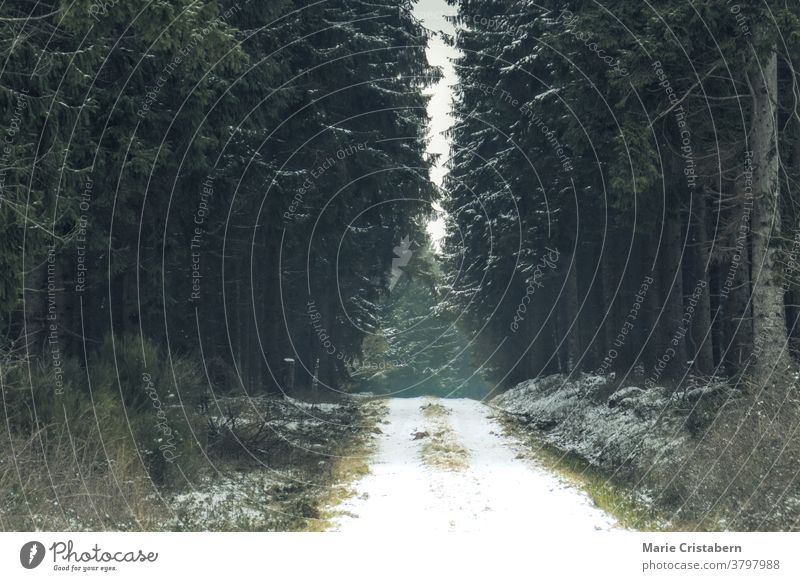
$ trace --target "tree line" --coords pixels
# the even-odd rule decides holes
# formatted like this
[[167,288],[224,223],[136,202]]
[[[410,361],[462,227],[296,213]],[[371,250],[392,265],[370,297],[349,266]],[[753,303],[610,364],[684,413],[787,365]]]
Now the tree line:
[[454,307],[488,358],[483,364],[496,381],[511,383],[543,374],[585,372],[631,377],[646,385],[678,383],[687,376],[749,377],[763,385],[787,380],[792,355],[797,354],[798,252],[797,181],[800,170],[797,57],[800,8],[781,2],[633,2],[624,0],[596,3],[577,1],[451,0],[459,9],[454,45],[460,49],[452,155],[445,202],[450,221],[445,245]]
[[[2,150],[0,193],[0,310],[4,352],[43,367],[51,374],[56,397],[63,394],[68,359],[88,367],[93,353],[113,338],[136,336],[142,343],[138,367],[146,368],[145,340],[168,354],[189,354],[203,359],[203,382],[213,389],[237,388],[249,393],[286,389],[289,380],[298,389],[317,384],[340,390],[349,380],[351,362],[360,357],[362,338],[374,328],[377,301],[387,293],[394,247],[402,238],[420,233],[435,191],[428,181],[426,96],[422,93],[440,74],[425,61],[427,33],[411,13],[411,0],[383,3],[360,1],[155,0],[145,4],[89,1],[32,3],[15,0],[0,6]],[[125,389],[136,390],[140,379],[134,375]]]

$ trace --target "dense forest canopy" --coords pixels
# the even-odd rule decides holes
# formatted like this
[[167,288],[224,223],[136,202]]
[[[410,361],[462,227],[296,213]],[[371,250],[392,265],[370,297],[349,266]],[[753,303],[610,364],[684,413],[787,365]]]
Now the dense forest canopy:
[[[250,392],[316,388],[344,391],[366,376],[379,350],[410,349],[416,341],[379,343],[398,320],[420,317],[465,353],[458,376],[489,377],[496,388],[550,372],[632,373],[646,386],[694,376],[750,377],[762,382],[788,372],[797,337],[795,184],[800,168],[800,118],[797,114],[796,38],[797,9],[788,5],[668,2],[656,8],[639,2],[455,1],[458,51],[451,158],[443,192],[430,183],[425,89],[440,77],[425,59],[428,32],[412,13],[413,2],[174,2],[147,3],[3,4],[4,63],[0,88],[7,125],[2,161],[2,321],[5,352],[40,364],[63,393],[66,360],[85,361],[110,339],[137,336],[167,353],[191,354],[204,359],[202,393],[218,389]],[[395,291],[398,244],[427,248],[426,220],[439,199],[449,220],[443,256],[425,250],[427,278],[410,275]],[[415,367],[434,370],[453,354],[435,340]]]
[[207,363],[205,384],[191,389],[233,389],[256,392],[283,390],[290,371],[297,389],[317,382],[336,391],[349,381],[348,362],[359,360],[362,338],[374,328],[375,305],[388,291],[393,248],[404,237],[420,235],[436,191],[427,180],[425,88],[438,77],[425,59],[426,32],[410,12],[412,2],[225,2],[86,2],[64,4],[6,2],[2,8],[4,63],[1,91],[8,129],[3,167],[3,277],[1,294],[5,348],[51,365],[66,357],[85,358],[109,337],[139,336],[174,352],[202,355]]
[[337,391],[351,385],[364,356],[364,340],[381,328],[381,303],[391,295],[393,251],[404,238],[424,247],[431,202],[441,198],[450,224],[436,284],[454,331],[491,360],[473,356],[471,365],[500,385],[555,371],[634,372],[651,384],[692,374],[730,376],[743,372],[763,380],[787,368],[797,334],[794,185],[800,167],[795,36],[779,33],[797,26],[797,9],[784,5],[671,2],[656,8],[637,2],[457,2],[455,46],[459,49],[452,156],[443,195],[430,183],[425,89],[439,77],[424,58],[428,35],[405,2],[211,2],[83,3],[66,6],[9,2],[3,6],[4,81],[0,89],[7,118],[2,173],[2,322],[8,352],[41,359],[59,379],[64,357],[84,358],[112,336],[139,335],[176,352],[202,354],[209,387],[272,391],[323,385]]
[[446,249],[455,305],[464,309],[476,341],[494,356],[490,366],[494,380],[507,385],[542,374],[583,372],[620,375],[645,386],[685,383],[687,376],[749,377],[761,385],[787,383],[797,336],[797,181],[800,170],[800,118],[798,111],[797,41],[798,7],[784,2],[633,2],[624,0],[603,2],[451,1],[458,6],[456,46],[460,49],[453,148],[445,201],[450,221]]

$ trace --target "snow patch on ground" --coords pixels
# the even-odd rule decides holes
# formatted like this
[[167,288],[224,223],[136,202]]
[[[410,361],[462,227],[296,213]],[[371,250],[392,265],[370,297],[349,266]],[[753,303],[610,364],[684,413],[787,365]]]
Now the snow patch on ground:
[[491,408],[477,401],[465,399],[443,399],[435,401],[449,410],[447,417],[455,436],[468,453],[468,466],[462,470],[448,470],[426,465],[422,459],[422,451],[426,438],[415,436],[435,428],[422,412],[430,398],[388,399],[388,412],[370,475],[355,484],[357,494],[338,507],[341,515],[332,520],[336,528],[344,532],[371,533],[385,531],[413,534],[420,531],[450,531],[506,534],[536,529],[570,532],[613,529],[615,520],[596,507],[587,496],[545,470],[516,457],[511,439],[501,434],[501,427],[491,416]]
[[292,482],[292,476],[278,471],[258,470],[247,474],[211,481],[193,491],[175,495],[172,499],[172,508],[175,512],[174,522],[166,528],[181,530],[267,530],[273,527],[277,516],[274,509],[270,509],[269,504],[276,491]]
[[299,409],[320,411],[329,413],[338,411],[343,407],[342,404],[334,403],[318,403],[304,402],[288,396],[284,396],[284,400],[291,404],[293,406]]

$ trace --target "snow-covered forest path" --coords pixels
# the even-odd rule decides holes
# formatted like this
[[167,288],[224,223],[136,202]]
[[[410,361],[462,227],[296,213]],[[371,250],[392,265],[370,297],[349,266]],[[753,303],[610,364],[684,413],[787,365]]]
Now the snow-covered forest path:
[[517,457],[511,440],[501,434],[501,427],[490,417],[491,409],[478,401],[466,399],[396,398],[388,401],[388,414],[381,427],[382,433],[369,475],[355,484],[357,494],[339,507],[343,514],[333,520],[334,529],[356,532],[440,531],[493,532],[536,529],[570,531],[608,530],[614,526],[614,519],[593,505],[585,494],[568,485],[556,476]]

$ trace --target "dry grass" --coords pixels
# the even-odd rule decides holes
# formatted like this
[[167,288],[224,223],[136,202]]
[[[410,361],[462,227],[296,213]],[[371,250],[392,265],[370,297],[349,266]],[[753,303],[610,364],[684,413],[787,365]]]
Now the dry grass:
[[422,405],[422,415],[430,421],[424,432],[420,432],[425,440],[421,448],[422,459],[425,464],[434,468],[443,470],[460,471],[465,470],[469,465],[469,452],[458,440],[449,422],[449,410],[440,404],[432,401]]
[[45,427],[29,437],[1,435],[0,447],[9,453],[0,463],[0,486],[2,507],[0,525],[3,530],[147,530],[155,528],[163,516],[165,506],[157,501],[157,491],[129,440],[118,438],[105,438],[101,442],[99,429],[90,424],[91,430],[78,434],[68,433],[67,427],[54,425]]
[[450,414],[450,410],[435,401],[431,401],[421,406],[422,414],[425,417],[431,419],[438,419],[447,418]]
[[303,529],[307,531],[325,531],[331,528],[331,519],[341,514],[339,506],[356,494],[354,483],[369,474],[369,462],[375,451],[375,441],[372,436],[380,432],[378,426],[389,411],[382,400],[372,400],[363,403],[360,407],[360,430],[348,441],[342,442],[338,448],[339,453],[331,458],[331,468],[326,487],[321,489],[316,501],[319,511],[319,518],[307,520]]
[[788,378],[783,386],[761,391],[755,385],[748,388],[748,396],[715,410],[711,421],[692,443],[691,448],[664,484],[664,501],[675,507],[680,516],[704,521],[717,520],[725,529],[749,531],[797,530],[800,525],[800,439],[797,431],[800,427],[800,392]]
[[[53,374],[39,363],[17,358],[8,353],[0,355],[0,409],[6,423],[0,434],[0,465],[0,527],[4,530],[155,530],[170,511],[162,498],[170,484],[186,484],[182,475],[193,476],[196,465],[196,453],[185,435],[186,423],[181,427],[169,393],[164,377],[174,378],[180,387],[196,386],[197,366],[187,359],[176,357],[172,363],[149,342],[144,345],[149,360],[148,375],[159,389],[150,395],[143,389],[142,342],[127,339],[116,342],[116,366],[110,341],[88,356],[89,366],[84,369],[75,358],[63,358],[63,390],[56,394]],[[153,404],[155,394],[158,399],[164,422],[173,428],[170,437],[165,436]],[[175,465],[169,464],[158,448],[169,444]]]
[[[328,508],[350,494],[348,484],[367,472],[368,436],[383,413],[379,404],[364,402],[361,406],[343,399],[340,406],[299,410],[281,398],[222,398],[213,412],[222,417],[230,409],[236,421],[203,415],[189,403],[186,408],[164,405],[176,444],[174,463],[167,463],[158,448],[162,441],[151,401],[136,405],[134,397],[124,405],[120,400],[115,369],[101,359],[91,367],[93,390],[90,397],[82,386],[86,373],[75,364],[65,371],[65,397],[53,398],[51,377],[34,374],[31,383],[24,363],[5,359],[0,366],[0,412],[7,422],[0,434],[0,530],[126,531],[193,530],[321,530],[327,526]],[[133,362],[122,383],[134,395],[141,382]],[[181,385],[190,384],[193,376],[188,372],[179,378]],[[280,426],[262,430],[265,422]]]

